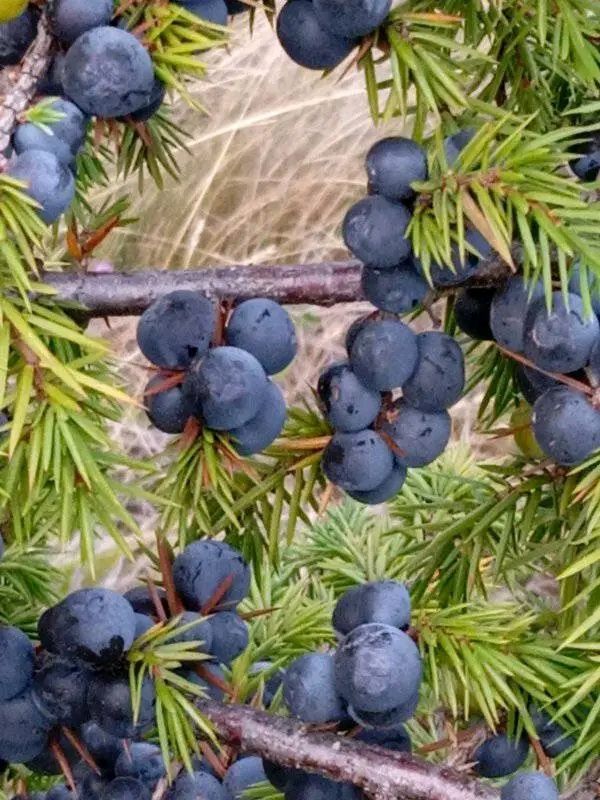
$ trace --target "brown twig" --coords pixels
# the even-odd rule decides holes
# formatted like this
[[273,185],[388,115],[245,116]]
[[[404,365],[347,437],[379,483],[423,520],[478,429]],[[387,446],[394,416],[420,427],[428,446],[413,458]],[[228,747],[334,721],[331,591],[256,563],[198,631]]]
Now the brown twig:
[[407,754],[386,750],[332,734],[309,731],[301,722],[288,718],[271,715],[247,706],[223,705],[210,701],[198,701],[198,708],[213,724],[222,738],[246,752],[251,752],[281,765],[319,774],[337,781],[351,783],[379,800],[497,800],[498,793],[496,789],[448,767],[428,763]]
[[530,736],[529,739],[530,743],[535,755],[538,767],[548,776],[553,777],[554,775],[554,768],[551,760],[544,751],[539,739]]
[[217,609],[220,603],[223,598],[233,585],[234,578],[234,574],[229,574],[218,585],[213,593],[201,608],[201,613],[203,616],[207,616]]
[[172,616],[180,614],[185,610],[182,602],[177,593],[174,582],[173,577],[171,554],[168,543],[164,537],[157,535],[157,549],[159,560],[159,564],[167,599],[169,610]]
[[[235,265],[219,268],[208,267],[198,270],[144,270],[103,274],[83,273],[44,273],[44,280],[57,290],[59,300],[79,304],[85,308],[89,317],[99,317],[139,315],[158,298],[174,290],[183,289],[198,292],[220,301],[239,301],[257,296],[268,297],[284,304],[306,304],[326,306],[363,300],[360,263],[354,261],[268,266]],[[483,263],[478,273],[463,284],[472,288],[485,288],[502,285],[511,272],[508,266],[497,257]]]
[[[39,83],[49,66],[52,53],[52,38],[50,34],[46,14],[42,13],[40,19],[36,38],[21,64],[17,67],[4,69],[1,74],[0,91],[4,93],[0,98],[0,154],[9,146],[11,137],[20,115],[27,110],[34,97]],[[0,163],[0,168],[4,168],[4,164]]]
[[59,766],[67,784],[73,793],[77,796],[77,789],[73,774],[68,760],[64,752],[57,741],[54,738],[50,743],[50,749],[53,754],[56,761]]
[[97,775],[101,775],[101,770],[87,748],[70,728],[62,725],[61,730],[65,737],[73,747],[82,759]]
[[167,622],[167,615],[156,586],[153,580],[148,576],[147,583],[149,592],[155,609],[157,618],[161,622]]

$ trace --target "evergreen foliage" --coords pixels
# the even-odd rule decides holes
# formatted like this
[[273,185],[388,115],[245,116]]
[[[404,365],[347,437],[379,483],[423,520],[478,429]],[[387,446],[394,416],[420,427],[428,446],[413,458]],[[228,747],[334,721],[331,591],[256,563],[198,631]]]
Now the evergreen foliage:
[[[7,550],[0,564],[0,621],[20,628],[35,640],[39,613],[66,593],[68,578],[61,552],[77,539],[80,561],[95,577],[96,543],[106,533],[126,559],[148,558],[156,582],[165,581],[169,557],[197,538],[218,536],[241,551],[254,568],[251,592],[240,608],[251,624],[250,646],[226,671],[225,698],[267,706],[275,713],[285,713],[280,689],[265,705],[266,682],[302,653],[335,644],[330,615],[339,596],[363,582],[386,578],[406,581],[411,591],[414,627],[424,666],[424,682],[417,717],[408,724],[415,747],[436,762],[477,726],[537,737],[530,707],[543,708],[576,742],[554,761],[560,785],[573,786],[592,767],[600,751],[600,451],[569,470],[532,451],[478,465],[463,447],[453,447],[429,467],[410,470],[404,486],[381,514],[348,500],[338,505],[320,465],[333,432],[313,396],[289,412],[283,436],[260,457],[241,458],[227,436],[191,423],[153,464],[117,452],[108,428],[133,401],[122,388],[117,364],[104,341],[87,334],[80,309],[60,305],[43,279],[44,270],[81,270],[114,227],[132,225],[129,194],[99,206],[93,190],[136,175],[140,191],[149,177],[160,188],[178,177],[177,153],[188,138],[171,116],[170,98],[193,102],[187,87],[210,70],[210,50],[228,45],[228,30],[164,0],[120,0],[114,15],[143,42],[170,99],[149,119],[94,120],[76,163],[76,199],[58,224],[45,226],[24,184],[0,172],[0,412],[0,521]],[[475,228],[507,271],[522,274],[528,287],[540,282],[549,308],[553,291],[569,292],[575,266],[585,314],[593,313],[595,281],[600,280],[600,183],[575,181],[568,165],[600,127],[600,10],[595,0],[447,1],[442,11],[433,0],[411,0],[395,5],[383,25],[361,39],[348,63],[364,73],[366,96],[375,124],[392,122],[426,148],[428,179],[411,184],[417,198],[407,236],[429,282],[436,267],[456,271],[477,248],[466,234]],[[202,741],[219,752],[215,732],[193,703],[206,689],[180,675],[180,668],[201,661],[195,642],[173,641],[176,622],[168,621],[142,634],[128,655],[132,695],[139,706],[142,680],[152,674],[157,694],[157,728],[149,737],[159,743],[166,765],[176,761],[190,768]],[[522,427],[513,423],[521,408],[518,378],[519,359],[492,341],[474,343],[459,333],[450,290],[441,292],[445,329],[465,344],[469,389],[484,388],[477,424],[491,436],[516,437]],[[160,511],[156,551],[145,542],[127,503],[133,499],[148,501]],[[47,98],[31,104],[22,118],[46,133],[63,118]],[[10,768],[4,780],[8,798],[23,778],[31,791],[54,781],[22,766]],[[448,137],[473,128],[474,134],[451,159]],[[249,800],[275,800],[278,792],[265,783],[247,792]],[[250,3],[249,26],[257,13],[276,14],[275,2]],[[538,590],[542,576],[553,576],[553,594]],[[599,390],[587,387],[595,403]]]

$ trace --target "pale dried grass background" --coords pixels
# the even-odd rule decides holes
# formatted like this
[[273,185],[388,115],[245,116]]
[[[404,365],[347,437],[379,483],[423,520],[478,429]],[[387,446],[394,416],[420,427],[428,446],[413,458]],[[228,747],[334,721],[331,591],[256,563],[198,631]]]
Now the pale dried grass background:
[[[384,135],[402,132],[398,122],[376,129],[369,116],[362,77],[353,70],[343,77],[322,79],[319,75],[299,68],[286,57],[264,17],[259,19],[252,37],[243,18],[234,21],[232,48],[207,55],[208,77],[193,87],[193,94],[209,111],[205,117],[179,103],[173,115],[191,135],[188,154],[181,152],[181,182],[170,181],[161,193],[148,181],[140,195],[134,178],[128,187],[134,195],[133,214],[139,218],[138,224],[113,233],[107,254],[119,268],[158,267],[167,269],[249,263],[297,263],[347,257],[340,235],[341,220],[348,206],[365,192],[363,160],[369,146]],[[344,334],[351,321],[369,307],[353,304],[327,309],[297,309],[295,315],[299,330],[300,353],[283,380],[291,403],[307,393],[323,366],[342,355]],[[135,340],[135,319],[113,320],[109,331],[103,322],[94,323],[94,330],[111,339],[128,389],[140,399],[147,376]],[[114,427],[114,437],[126,451],[137,457],[154,458],[168,439],[152,429],[142,413],[128,409],[121,424]],[[469,442],[479,455],[497,454],[497,446],[475,434],[477,398],[471,396],[453,408],[454,439]],[[151,533],[155,520],[147,508],[138,509],[143,527]],[[123,185],[115,182],[114,187],[100,194],[103,199],[122,193]]]

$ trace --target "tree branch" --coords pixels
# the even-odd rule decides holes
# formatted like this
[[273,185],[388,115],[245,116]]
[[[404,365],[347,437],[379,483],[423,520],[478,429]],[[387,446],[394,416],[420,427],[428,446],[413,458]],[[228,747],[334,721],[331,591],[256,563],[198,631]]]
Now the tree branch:
[[11,137],[19,117],[30,105],[36,93],[38,84],[48,68],[51,60],[53,40],[50,33],[46,13],[41,13],[36,38],[22,62],[18,67],[5,68],[0,74],[0,143],[0,169],[4,167],[6,159],[1,154],[9,146]]
[[319,774],[334,780],[351,783],[378,800],[494,800],[498,800],[499,794],[494,788],[447,767],[428,763],[407,754],[398,753],[329,734],[312,732],[303,724],[293,719],[271,715],[246,706],[224,705],[211,701],[198,701],[199,709],[212,723],[223,738],[245,752],[256,754],[280,765]]
[[[285,304],[308,304],[326,306],[363,300],[360,278],[361,265],[354,261],[271,266],[234,265],[222,268],[207,267],[199,270],[141,270],[132,272],[94,273],[44,273],[44,280],[57,290],[59,300],[77,303],[87,309],[88,317],[97,317],[139,315],[159,297],[176,289],[196,291],[217,299],[233,299],[237,301],[257,296],[268,297]],[[497,257],[483,263],[478,273],[462,285],[480,288],[500,285],[510,273],[509,268]]]

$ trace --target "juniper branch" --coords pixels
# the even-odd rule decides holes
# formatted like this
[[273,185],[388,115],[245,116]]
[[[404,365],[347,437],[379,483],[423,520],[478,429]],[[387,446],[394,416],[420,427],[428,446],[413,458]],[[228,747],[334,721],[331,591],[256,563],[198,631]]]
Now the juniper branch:
[[[199,292],[215,299],[237,301],[259,296],[271,298],[284,304],[306,304],[326,306],[363,300],[360,277],[361,265],[355,261],[270,266],[256,265],[235,265],[219,268],[208,267],[198,270],[142,270],[129,272],[97,273],[44,273],[44,280],[56,289],[60,301],[77,303],[85,308],[89,317],[139,315],[158,298],[174,290],[183,289]],[[468,279],[461,285],[480,288],[501,285],[510,273],[509,267],[497,256],[483,263],[477,274]]]
[[298,768],[308,772],[320,774],[336,781],[351,783],[378,800],[498,800],[498,793],[495,789],[451,768],[428,763],[409,755],[386,750],[329,734],[309,731],[302,723],[289,718],[275,716],[246,706],[224,705],[211,701],[199,701],[198,708],[212,723],[223,738],[245,752],[251,752],[285,767]]
[[[8,147],[12,134],[20,116],[28,107],[34,98],[39,82],[48,69],[51,58],[53,41],[50,33],[46,14],[41,14],[39,22],[37,35],[28,52],[19,66],[6,68],[0,72],[0,141],[0,154]],[[5,158],[0,155],[0,168],[4,167]]]

